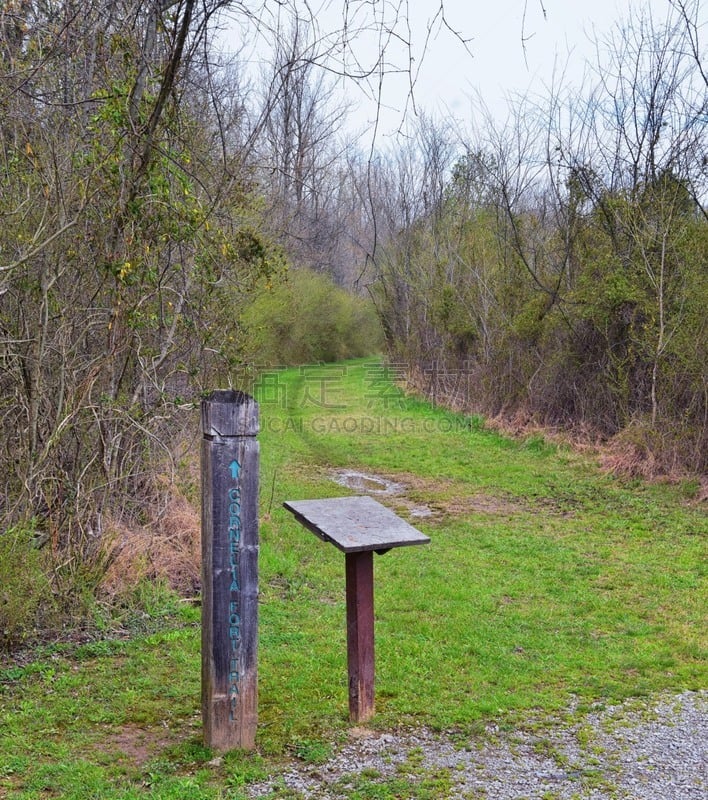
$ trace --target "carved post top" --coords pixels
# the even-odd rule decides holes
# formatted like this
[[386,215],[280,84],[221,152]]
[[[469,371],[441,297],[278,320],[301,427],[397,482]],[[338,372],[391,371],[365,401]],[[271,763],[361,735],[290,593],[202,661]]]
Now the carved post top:
[[255,436],[259,433],[259,414],[258,403],[249,395],[239,390],[218,390],[212,392],[202,400],[201,409],[202,428],[204,436],[215,437],[232,437]]

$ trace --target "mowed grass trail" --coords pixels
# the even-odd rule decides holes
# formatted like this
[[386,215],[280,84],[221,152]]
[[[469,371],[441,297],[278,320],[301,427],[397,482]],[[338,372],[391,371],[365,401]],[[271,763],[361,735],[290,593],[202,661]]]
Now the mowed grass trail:
[[530,710],[551,715],[566,712],[574,698],[580,712],[589,705],[658,691],[706,688],[706,545],[708,530],[705,507],[691,500],[691,488],[629,483],[601,474],[589,459],[535,437],[515,442],[485,428],[479,419],[456,415],[404,396],[381,363],[369,360],[262,374],[255,387],[261,406],[260,704],[257,754],[216,760],[200,743],[199,611],[155,593],[156,612],[168,615],[167,629],[152,635],[45,653],[35,663],[0,673],[0,797],[240,798],[244,782],[263,775],[275,759],[293,755],[317,762],[348,730],[343,555],[302,528],[282,506],[282,501],[356,493],[335,482],[343,470],[395,480],[398,492],[375,496],[432,538],[429,546],[399,549],[375,558],[377,714],[370,727],[387,729],[410,724],[465,731],[490,718],[513,724]]
[[[402,485],[399,495],[375,495],[431,537],[430,546],[403,549],[375,558],[378,726],[418,723],[440,727],[463,726],[485,716],[533,708],[552,710],[566,707],[574,694],[587,701],[614,700],[666,688],[705,687],[706,540],[708,532],[705,510],[690,504],[681,488],[625,483],[602,474],[587,460],[536,437],[521,443],[480,428],[479,419],[467,419],[407,397],[389,381],[391,371],[373,361],[302,369],[260,379],[269,392],[262,397],[264,482],[262,647],[262,722],[292,736],[322,735],[343,723],[346,707],[343,554],[317,540],[280,508],[282,500],[354,494],[335,482],[338,470],[351,470],[388,478]],[[434,512],[428,517],[411,516],[418,506]]]

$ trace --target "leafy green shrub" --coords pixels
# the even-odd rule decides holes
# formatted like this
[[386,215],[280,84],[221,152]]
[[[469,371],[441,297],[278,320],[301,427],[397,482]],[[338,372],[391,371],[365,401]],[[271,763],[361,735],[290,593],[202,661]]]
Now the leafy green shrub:
[[248,361],[255,365],[292,365],[333,361],[364,356],[380,351],[382,347],[382,330],[373,305],[365,299],[354,295],[336,286],[329,278],[306,269],[292,269],[282,283],[270,285],[244,310],[241,322],[245,335],[245,354]]
[[41,551],[35,546],[35,530],[30,526],[17,526],[0,532],[0,650],[16,646],[26,639],[39,627],[44,627],[48,617],[54,613],[54,602],[47,571]]

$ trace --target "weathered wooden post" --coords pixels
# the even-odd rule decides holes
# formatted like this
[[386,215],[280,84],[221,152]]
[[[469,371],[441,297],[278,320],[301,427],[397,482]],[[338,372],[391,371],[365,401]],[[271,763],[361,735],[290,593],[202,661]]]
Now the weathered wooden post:
[[349,703],[351,721],[358,722],[368,721],[375,714],[374,598],[374,582],[373,551],[345,553],[345,581]]
[[217,750],[252,749],[255,745],[257,718],[258,537],[258,494],[259,446],[256,436],[259,430],[258,405],[250,396],[240,391],[214,391],[201,404],[203,437],[202,448],[202,714],[205,745]]

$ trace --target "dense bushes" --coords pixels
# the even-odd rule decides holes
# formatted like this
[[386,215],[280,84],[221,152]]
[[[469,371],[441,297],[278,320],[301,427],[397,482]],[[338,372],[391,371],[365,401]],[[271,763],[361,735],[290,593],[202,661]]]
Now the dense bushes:
[[[27,582],[46,570],[61,610],[82,612],[105,568],[112,524],[141,527],[166,494],[161,475],[174,473],[187,407],[197,402],[203,389],[223,380],[237,357],[238,342],[222,335],[259,279],[279,269],[283,256],[262,231],[258,192],[240,153],[222,146],[235,138],[242,116],[226,86],[218,81],[208,57],[207,26],[219,3],[100,3],[76,4],[9,3],[0,8],[0,473],[0,547]],[[39,564],[15,533],[32,525],[45,543]],[[31,629],[33,595],[27,605],[8,614],[26,613],[20,628]],[[3,580],[2,589],[14,598],[14,584]]]
[[285,281],[271,284],[243,309],[241,320],[245,349],[245,361],[255,368],[262,366],[308,364],[333,361],[367,355],[380,351],[383,345],[381,327],[373,306],[370,301],[352,294],[336,286],[327,276],[302,268],[289,270]]
[[[650,471],[708,470],[708,322],[708,235],[705,103],[705,81],[700,52],[691,48],[693,30],[685,17],[658,27],[641,17],[619,31],[597,67],[599,79],[585,104],[576,96],[565,104],[562,95],[551,96],[547,109],[522,103],[502,129],[493,124],[471,135],[465,154],[454,162],[440,163],[442,132],[427,128],[418,135],[419,151],[410,159],[406,174],[419,176],[389,202],[392,222],[386,242],[378,248],[379,279],[376,296],[392,357],[406,364],[422,390],[483,413],[530,415],[543,424],[580,427],[606,437],[618,437],[643,454]],[[395,208],[416,208],[411,220],[396,214]]]
[[[430,236],[410,235],[405,256],[394,247],[383,263],[377,300],[383,314],[392,358],[406,365],[420,389],[432,397],[490,415],[524,413],[542,424],[585,429],[606,437],[622,435],[643,450],[653,471],[684,469],[703,472],[708,466],[708,430],[706,424],[708,385],[705,357],[708,334],[705,311],[708,300],[708,222],[697,215],[695,207],[680,215],[674,206],[666,212],[671,221],[663,230],[654,217],[636,226],[634,199],[615,198],[611,231],[598,207],[589,204],[573,234],[572,252],[559,259],[547,240],[561,241],[567,231],[547,225],[545,247],[540,245],[533,211],[516,214],[517,237],[511,248],[503,225],[490,209],[469,209],[461,222],[458,208],[443,207],[430,222]],[[405,280],[424,265],[430,269],[423,279]]]

